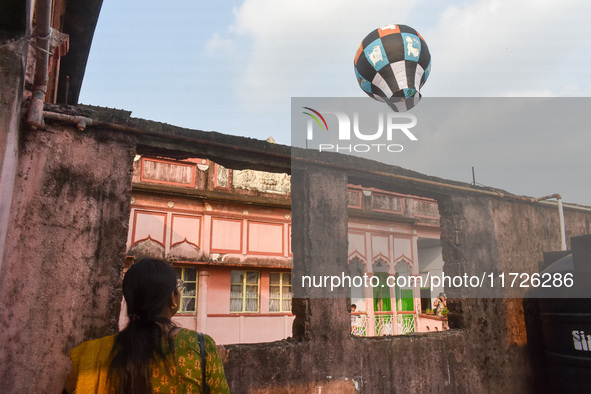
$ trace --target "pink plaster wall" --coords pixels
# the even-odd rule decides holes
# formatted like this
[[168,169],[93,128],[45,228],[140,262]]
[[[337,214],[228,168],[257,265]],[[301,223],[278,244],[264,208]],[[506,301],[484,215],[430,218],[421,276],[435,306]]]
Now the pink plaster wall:
[[442,331],[448,329],[447,320],[439,317],[424,314],[420,314],[418,318],[419,324],[419,332],[427,332]]
[[176,194],[167,198],[145,193],[137,192],[134,196],[129,224],[130,229],[127,239],[128,254],[140,257],[148,251],[144,244],[148,239],[151,243],[149,252],[160,258],[171,258],[178,261],[210,261],[218,263],[227,263],[229,259],[242,262],[249,259],[266,260],[263,266],[291,266],[291,253],[289,249],[290,235],[290,209],[254,206],[245,204],[185,197]]
[[248,316],[244,315],[234,316],[230,316],[208,317],[207,328],[208,335],[211,335],[218,344],[254,343],[271,342],[287,338],[292,336],[292,327],[294,316],[292,315],[279,314],[276,316]]
[[230,296],[231,280],[230,276],[231,268],[206,267],[210,275],[208,285],[207,312],[208,316],[214,314],[230,314]]
[[200,266],[200,269],[208,270],[209,276],[207,294],[207,316],[204,322],[199,323],[193,314],[179,314],[173,318],[176,323],[183,327],[206,332],[219,344],[249,343],[268,342],[284,339],[292,335],[292,325],[294,317],[291,313],[269,313],[269,270],[251,269],[261,272],[261,286],[259,302],[259,313],[230,313],[230,274],[232,269],[244,269],[240,267],[214,267]]

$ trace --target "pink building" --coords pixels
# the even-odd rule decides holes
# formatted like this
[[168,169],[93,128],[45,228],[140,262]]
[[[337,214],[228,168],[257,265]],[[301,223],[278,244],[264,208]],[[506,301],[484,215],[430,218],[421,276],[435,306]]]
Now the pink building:
[[437,203],[433,200],[350,185],[348,193],[349,209],[349,268],[352,275],[361,275],[366,274],[376,277],[376,287],[351,288],[351,302],[356,305],[356,310],[352,315],[352,332],[357,335],[366,336],[398,335],[419,331],[438,331],[443,329],[446,322],[439,318],[421,313],[433,308],[433,303],[437,296],[443,289],[420,285],[422,279],[426,282],[428,273],[434,275],[442,272],[443,268],[439,238],[439,216]]
[[[128,256],[140,257],[147,255],[170,260],[185,284],[180,311],[175,320],[181,326],[209,333],[219,344],[266,342],[291,337],[293,317],[291,310],[291,244],[290,176],[286,174],[277,174],[251,170],[230,170],[204,159],[174,160],[136,156],[134,169],[132,203],[127,244]],[[421,275],[442,269],[438,210],[435,201],[376,190],[364,189],[351,185],[349,192],[349,264],[352,274],[363,273],[385,280],[388,276]],[[439,289],[430,290],[408,287],[396,287],[374,294],[371,289],[352,289],[351,299],[358,309],[352,316],[352,332],[357,335],[393,335],[416,331],[442,330],[444,323],[441,319],[421,314],[432,303]]]

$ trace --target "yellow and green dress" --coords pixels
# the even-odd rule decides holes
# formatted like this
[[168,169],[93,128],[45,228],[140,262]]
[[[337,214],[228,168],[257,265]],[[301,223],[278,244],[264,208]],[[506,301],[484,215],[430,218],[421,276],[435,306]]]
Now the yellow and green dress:
[[[180,329],[174,336],[175,354],[170,354],[166,365],[163,360],[155,360],[150,363],[152,393],[202,393],[201,355],[197,332],[186,329]],[[75,394],[98,393],[110,393],[107,384],[107,375],[110,364],[111,352],[116,335],[113,335],[85,342],[72,350],[70,355],[72,361],[73,375],[77,377]],[[204,335],[206,348],[206,379],[212,393],[229,393],[223,366],[215,343],[211,337]]]

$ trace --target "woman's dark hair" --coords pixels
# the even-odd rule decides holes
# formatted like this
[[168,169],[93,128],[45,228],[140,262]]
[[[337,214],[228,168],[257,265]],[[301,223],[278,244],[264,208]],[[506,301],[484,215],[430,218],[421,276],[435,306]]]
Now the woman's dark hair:
[[[168,308],[172,293],[176,290],[177,280],[174,269],[168,264],[161,260],[147,258],[139,261],[129,268],[123,280],[123,293],[126,301],[129,323],[126,328],[117,335],[111,354],[112,359],[108,374],[109,384],[116,393],[151,393],[150,372],[150,361],[158,357],[162,359],[167,367],[166,360],[167,353],[174,353],[174,344],[170,328],[174,325],[169,318],[161,316],[163,311]],[[163,342],[167,338],[166,347]]]

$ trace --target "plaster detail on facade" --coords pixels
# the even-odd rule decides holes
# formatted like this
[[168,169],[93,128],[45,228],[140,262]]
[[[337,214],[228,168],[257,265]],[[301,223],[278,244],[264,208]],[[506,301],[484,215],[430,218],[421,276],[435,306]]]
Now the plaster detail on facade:
[[165,259],[165,249],[159,242],[155,241],[148,237],[149,238],[136,243],[128,252],[128,255],[134,256],[149,257],[161,259]]
[[186,240],[178,244],[172,246],[170,249],[169,257],[173,259],[194,260],[198,260],[201,255],[200,251],[196,246],[191,244]]
[[250,190],[255,190],[270,193],[274,193],[288,195],[291,191],[291,178],[289,175],[281,173],[273,173],[251,170],[234,170],[232,173],[232,181],[234,188]]
[[413,199],[413,206],[415,216],[420,216],[438,218],[439,214],[438,205],[433,203],[432,201],[421,200],[419,199]]
[[229,185],[229,170],[221,165],[217,165],[217,170],[216,185],[219,187],[228,187]]

